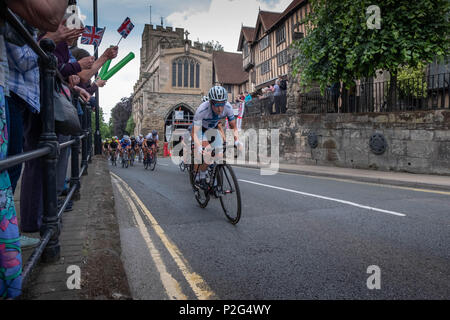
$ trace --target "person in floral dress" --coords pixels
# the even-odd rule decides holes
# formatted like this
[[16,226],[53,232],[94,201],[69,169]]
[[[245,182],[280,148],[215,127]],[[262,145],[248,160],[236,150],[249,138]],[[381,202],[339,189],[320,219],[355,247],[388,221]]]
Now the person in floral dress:
[[[18,224],[18,220],[16,214],[10,180],[7,171],[0,172],[0,299],[10,299],[18,297],[21,293],[22,281],[21,272],[22,274],[22,258],[20,244],[20,237]],[[8,136],[6,121],[5,106],[5,98],[4,89],[0,84],[0,160],[4,160],[7,156]]]

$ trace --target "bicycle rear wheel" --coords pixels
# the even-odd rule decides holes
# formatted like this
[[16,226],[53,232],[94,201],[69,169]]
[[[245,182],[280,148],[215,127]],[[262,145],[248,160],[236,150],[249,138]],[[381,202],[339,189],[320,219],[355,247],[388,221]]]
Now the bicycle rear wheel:
[[230,165],[219,165],[216,171],[217,190],[219,195],[220,202],[225,215],[230,222],[234,225],[238,223],[241,217],[241,197],[240,190],[237,179],[233,170]]

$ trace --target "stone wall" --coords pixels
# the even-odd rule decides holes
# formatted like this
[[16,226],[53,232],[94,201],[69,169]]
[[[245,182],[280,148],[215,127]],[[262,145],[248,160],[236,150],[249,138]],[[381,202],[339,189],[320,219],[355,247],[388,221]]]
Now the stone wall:
[[[431,174],[443,174],[450,175],[450,110],[442,110],[438,111],[422,111],[395,113],[345,114],[297,114],[244,117],[243,129],[280,129],[280,161],[293,164],[306,164],[329,165],[342,167],[418,173]],[[387,142],[387,149],[383,155],[377,155],[371,151],[369,142],[372,136],[377,133],[383,134]],[[308,136],[311,132],[318,136],[318,148],[311,148],[308,142]]]
[[[163,136],[165,131],[165,122],[169,113],[175,110],[173,109],[181,104],[190,109],[194,114],[201,102],[201,95],[179,94],[169,94],[161,93],[145,92],[145,98],[143,102],[142,111],[143,115],[142,119],[138,119],[141,121],[137,127],[141,128],[141,133],[146,134],[155,129],[159,132],[160,140],[164,140]],[[133,109],[133,113],[138,113],[140,110]],[[139,107],[139,105],[135,105],[134,107]]]

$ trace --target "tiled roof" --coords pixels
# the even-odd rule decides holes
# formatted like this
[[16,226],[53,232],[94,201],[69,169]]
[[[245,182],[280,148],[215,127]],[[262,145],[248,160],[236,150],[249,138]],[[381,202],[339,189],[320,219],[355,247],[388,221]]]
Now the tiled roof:
[[305,0],[293,0],[291,3],[285,10],[282,14],[280,14],[279,18],[272,23],[266,30],[272,29],[274,27],[280,22],[282,21],[299,6],[303,3],[307,1]]
[[241,84],[248,81],[248,72],[243,71],[242,60],[242,55],[238,53],[223,52],[217,51],[213,53],[213,60],[214,66],[218,81],[223,84]]
[[255,28],[249,27],[242,26],[242,32],[246,40],[246,41],[251,42],[253,39],[255,31]]
[[281,16],[281,13],[275,12],[264,11],[260,11],[260,15],[261,21],[263,25],[264,29],[264,31],[268,30],[276,21],[278,21]]
[[239,40],[238,48],[237,51],[242,51],[243,49],[242,44],[243,46],[243,40],[245,39],[246,42],[251,43],[253,42],[254,34],[255,32],[255,28],[250,27],[242,26],[240,35]]

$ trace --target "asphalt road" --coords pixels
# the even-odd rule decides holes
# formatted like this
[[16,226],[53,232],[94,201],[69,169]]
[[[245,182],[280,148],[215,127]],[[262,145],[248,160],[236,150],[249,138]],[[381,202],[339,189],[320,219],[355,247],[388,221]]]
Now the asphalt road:
[[[280,173],[274,176],[261,176],[258,170],[234,167],[239,181],[243,203],[241,220],[235,227],[226,220],[218,200],[212,200],[206,209],[201,209],[196,202],[186,173],[182,173],[169,159],[162,159],[154,172],[146,171],[140,163],[131,169],[111,168],[116,208],[119,218],[124,263],[133,297],[137,299],[281,299],[285,300],[310,299],[450,299],[450,192],[418,191],[402,188]],[[377,288],[368,289],[368,283]]]

